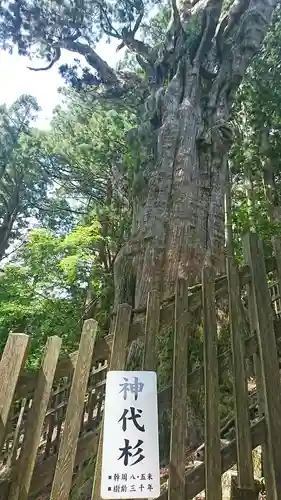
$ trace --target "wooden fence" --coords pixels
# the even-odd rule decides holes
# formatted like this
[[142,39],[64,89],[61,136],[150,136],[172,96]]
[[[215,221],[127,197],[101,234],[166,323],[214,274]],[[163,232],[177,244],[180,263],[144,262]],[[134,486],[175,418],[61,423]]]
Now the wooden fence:
[[[23,372],[30,338],[23,334],[10,334],[0,362],[0,411],[1,417],[0,498],[4,500],[48,499],[53,500],[68,500],[77,474],[90,461],[96,461],[96,469],[92,492],[92,500],[99,500],[102,434],[102,420],[106,370],[125,370],[128,348],[137,338],[144,343],[142,368],[148,370],[157,369],[156,337],[164,334],[168,327],[173,326],[174,343],[172,384],[158,393],[159,418],[167,410],[171,410],[171,437],[168,486],[163,485],[161,500],[176,500],[191,499],[204,490],[208,500],[217,500],[222,497],[221,475],[237,463],[238,475],[235,493],[241,498],[257,498],[253,473],[252,450],[259,445],[263,446],[264,470],[268,499],[281,500],[281,393],[278,351],[278,344],[281,339],[280,299],[281,265],[281,242],[275,239],[275,256],[265,262],[261,243],[255,233],[245,237],[245,265],[239,270],[232,255],[227,258],[227,275],[215,278],[208,267],[203,270],[201,284],[188,288],[185,281],[180,280],[177,284],[174,296],[161,304],[157,291],[150,291],[146,309],[134,311],[127,303],[118,307],[113,333],[102,339],[96,339],[97,323],[93,320],[85,320],[78,352],[59,360],[61,341],[57,336],[48,339],[40,370],[34,374]],[[187,460],[186,450],[188,419],[186,408],[186,398],[204,387],[205,439],[192,450],[200,455],[201,461]],[[188,343],[195,325],[192,319],[195,310],[202,310],[204,364],[195,370],[190,371]],[[217,309],[220,298],[228,298],[228,313],[231,343],[231,349],[218,354]],[[234,409],[224,421],[220,421],[220,371],[226,367],[232,373]],[[246,358],[253,360],[256,384],[256,390],[250,392],[247,382]],[[232,429],[232,439],[222,441]]]

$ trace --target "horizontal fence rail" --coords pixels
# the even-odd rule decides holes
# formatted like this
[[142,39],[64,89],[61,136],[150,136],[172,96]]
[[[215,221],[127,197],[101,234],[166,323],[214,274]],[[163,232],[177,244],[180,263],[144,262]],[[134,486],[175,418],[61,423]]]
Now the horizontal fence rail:
[[[250,391],[246,385],[244,361],[264,352],[263,336],[258,323],[242,340],[241,330],[253,299],[255,306],[259,298],[250,294],[249,289],[258,290],[255,280],[260,279],[259,283],[265,283],[269,293],[263,289],[270,306],[265,318],[261,317],[258,308],[256,313],[262,324],[270,316],[272,323],[271,350],[279,349],[281,337],[281,316],[280,282],[277,272],[279,255],[265,261],[262,252],[253,257],[254,250],[260,247],[255,235],[250,237],[250,251],[255,263],[247,258],[244,266],[239,269],[231,262],[227,275],[214,278],[208,269],[204,271],[203,283],[188,288],[186,282],[177,284],[176,293],[161,304],[157,292],[149,296],[146,308],[135,310],[124,304],[119,309],[115,323],[115,332],[101,339],[96,339],[96,322],[90,319],[85,322],[78,351],[59,359],[61,341],[56,337],[48,338],[41,368],[33,373],[23,372],[29,345],[29,336],[22,334],[10,334],[0,361],[0,401],[1,421],[0,434],[2,441],[0,456],[0,500],[23,500],[41,498],[42,490],[49,500],[68,500],[75,475],[90,461],[97,457],[97,473],[91,498],[99,500],[101,446],[106,374],[109,366],[125,367],[127,348],[137,339],[145,342],[144,356],[142,366],[146,369],[154,369],[156,362],[155,332],[161,336],[167,327],[174,327],[174,378],[172,383],[158,393],[159,419],[166,410],[172,410],[171,453],[171,471],[169,487],[161,493],[161,500],[191,499],[207,487],[205,496],[209,499],[221,497],[220,476],[238,462],[238,490],[251,492],[250,498],[255,498],[252,466],[250,462],[251,450],[265,442],[268,429],[273,437],[280,428],[270,420],[271,407],[266,407],[265,417],[258,414],[258,404],[261,391],[270,391],[270,384],[264,371],[262,386]],[[187,424],[185,406],[181,402],[205,386],[205,443],[198,442],[189,453],[206,454],[207,460],[191,464],[183,444]],[[190,319],[195,310],[203,309],[204,325],[204,364],[191,372],[188,361],[188,344]],[[230,301],[229,321],[231,326],[232,347],[224,352],[217,352],[216,304],[222,297]],[[235,376],[234,409],[219,422],[217,407],[219,399],[219,379],[221,370],[233,370]],[[269,444],[268,452],[274,453],[271,477],[278,490],[278,455]],[[241,395],[248,400],[248,413],[244,404],[239,405]],[[128,329],[124,338],[124,321],[119,320],[125,314]],[[233,439],[223,442],[230,430],[234,432]],[[261,363],[268,362],[266,351],[262,356]],[[279,368],[276,360],[278,373],[273,380],[278,386]],[[264,269],[262,278],[257,278],[260,269]],[[217,458],[216,463],[211,462],[214,452]],[[213,404],[214,397],[217,402],[215,412]],[[210,379],[205,370],[214,374]],[[247,463],[242,462],[247,453]]]

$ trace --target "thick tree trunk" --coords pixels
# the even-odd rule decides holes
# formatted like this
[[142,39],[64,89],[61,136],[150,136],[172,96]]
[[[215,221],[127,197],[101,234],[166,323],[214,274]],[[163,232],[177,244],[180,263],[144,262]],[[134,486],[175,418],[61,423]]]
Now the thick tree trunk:
[[121,250],[115,262],[115,304],[128,300],[136,309],[146,305],[147,293],[151,287],[158,287],[163,299],[174,293],[175,280],[179,276],[187,279],[191,285],[200,280],[202,266],[208,261],[219,274],[224,267],[224,192],[226,185],[226,174],[227,156],[231,141],[231,134],[227,124],[234,95],[249,63],[261,44],[276,1],[272,0],[236,0],[226,16],[221,17],[222,0],[207,0],[203,2],[185,2],[183,10],[192,16],[194,3],[198,13],[203,12],[202,30],[191,58],[187,43],[184,16],[180,17],[174,6],[173,37],[173,54],[166,57],[165,63],[154,64],[155,75],[161,69],[163,74],[168,65],[168,70],[161,82],[153,85],[146,106],[147,113],[139,136],[146,130],[143,140],[150,144],[149,156],[153,159],[146,165],[147,190],[144,202],[135,214],[132,238]]
[[[164,94],[161,90],[156,98],[161,109],[161,125],[156,132],[155,162],[149,173],[148,194],[144,205],[139,207],[132,240],[121,251],[115,264],[116,294],[116,304],[128,300],[137,309],[146,305],[148,292],[153,287],[159,289],[163,300],[173,294],[177,277],[186,278],[191,285],[200,281],[203,262],[212,263],[218,273],[224,269],[224,190],[226,185],[227,163],[227,147],[219,141],[219,133],[212,128],[211,121],[207,130],[203,118],[205,110],[200,104],[201,97],[200,78],[192,75],[193,67],[181,63],[178,70]],[[204,439],[203,423],[199,415],[199,402],[187,400],[188,423],[186,447],[196,448]],[[190,327],[193,331],[197,325],[196,317]],[[160,104],[159,95],[161,91],[164,96]],[[169,437],[162,436],[168,445]]]
[[13,207],[11,211],[5,213],[2,222],[1,220],[0,231],[0,262],[5,256],[5,254],[9,246],[10,239],[14,224],[15,223],[18,212],[18,205],[14,207]]
[[157,142],[155,162],[149,176],[148,195],[144,206],[138,208],[137,224],[131,241],[122,249],[115,263],[116,293],[116,303],[128,299],[128,288],[132,289],[131,283],[135,281],[134,295],[131,299],[133,306],[137,308],[144,306],[150,286],[155,286],[161,291],[163,299],[174,293],[174,287],[177,276],[188,279],[190,286],[200,280],[202,266],[205,262],[212,263],[218,273],[224,269],[224,192],[226,185],[226,174],[228,143],[222,142],[219,129],[210,122],[207,131],[203,116],[206,111],[199,102],[202,98],[199,79],[192,75],[193,67],[181,67],[170,83],[161,103],[162,112],[161,125],[157,132]]

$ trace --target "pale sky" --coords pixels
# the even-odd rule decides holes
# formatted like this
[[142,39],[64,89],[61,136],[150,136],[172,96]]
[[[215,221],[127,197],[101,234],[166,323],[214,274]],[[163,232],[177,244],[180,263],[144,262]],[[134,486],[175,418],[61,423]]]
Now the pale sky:
[[[71,63],[76,56],[65,51],[61,59],[54,67],[47,71],[38,72],[30,71],[26,66],[45,66],[38,61],[33,61],[33,65],[29,59],[13,54],[12,56],[8,53],[0,50],[0,70],[2,76],[0,80],[0,104],[6,103],[8,105],[12,104],[20,95],[25,94],[33,95],[37,100],[39,105],[42,109],[37,125],[43,128],[47,127],[52,115],[52,110],[60,101],[60,97],[57,91],[58,87],[64,86],[64,80],[59,76],[58,67],[64,63]],[[96,49],[100,56],[104,58],[113,67],[122,54],[116,52],[117,43],[107,44],[101,41]]]

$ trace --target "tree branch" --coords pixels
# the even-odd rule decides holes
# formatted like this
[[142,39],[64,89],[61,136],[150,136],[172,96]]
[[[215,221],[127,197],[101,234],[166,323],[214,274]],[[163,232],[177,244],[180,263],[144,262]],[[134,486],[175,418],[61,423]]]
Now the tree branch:
[[27,243],[27,241],[26,237],[25,237],[18,246],[13,249],[9,252],[5,254],[5,259],[9,258],[12,254],[16,252]]
[[197,1],[192,3],[190,7],[190,16],[195,16],[201,12],[203,12],[206,8],[209,1],[210,0],[199,0]]
[[129,32],[125,34],[123,29],[123,39],[122,43],[118,46],[117,50],[119,50],[125,46],[126,46],[133,52],[141,56],[147,61],[151,64],[152,64],[156,61],[156,57],[153,53],[153,51],[151,47],[143,42],[135,39],[133,34]]
[[80,55],[84,56],[89,65],[97,71],[100,77],[104,83],[108,83],[118,85],[119,84],[118,79],[114,70],[88,45],[86,45],[78,41],[66,40],[62,42],[62,47],[70,51],[79,53]]
[[44,207],[37,204],[29,200],[29,205],[30,203],[31,207],[35,208],[40,211],[48,213],[58,213],[63,214],[61,213],[66,212],[79,215],[86,215],[87,212],[85,211],[80,211],[65,207],[56,208],[51,205],[48,207]]
[[232,15],[228,18],[232,20],[232,26],[226,27],[228,33],[236,28],[235,32],[231,39],[231,43],[225,40],[222,50],[222,57],[220,69],[211,89],[209,103],[209,111],[218,109],[221,116],[227,119],[229,115],[229,111],[232,104],[235,92],[240,84],[251,61],[260,48],[264,38],[274,10],[278,3],[278,0],[238,0],[233,3]]
[[53,50],[55,51],[54,56],[50,63],[45,67],[36,68],[32,67],[27,67],[29,70],[34,71],[44,71],[48,70],[53,67],[54,64],[60,59],[61,55],[61,49],[58,47],[57,47]]
[[139,14],[132,31],[125,27],[122,31],[122,35],[119,37],[123,39],[122,40],[121,44],[117,47],[117,51],[121,50],[125,46],[138,55],[142,57],[151,64],[154,64],[156,60],[156,55],[153,55],[153,51],[151,47],[143,42],[134,38],[141,24],[144,14],[144,5],[141,0],[141,5],[139,9]]
[[150,66],[149,63],[147,63],[143,57],[138,54],[136,54],[136,59],[139,64],[144,71],[148,71]]
[[[248,7],[240,19],[240,26],[234,39],[234,43],[232,46],[232,77],[234,86],[237,87],[245,73],[248,66],[254,56],[261,47],[265,34],[270,23],[273,12],[279,0],[251,0]],[[248,4],[247,0],[240,0],[240,3]]]
[[245,13],[249,6],[251,0],[235,0],[229,11],[223,18],[219,26],[216,38],[217,49],[219,58],[221,61],[224,48],[223,46],[224,44],[231,34],[235,25],[237,26],[241,17]]
[[[18,213],[19,207],[19,203],[18,203],[17,203],[10,213],[6,213],[2,224],[0,227],[0,261],[2,260],[4,256],[9,244],[9,240],[13,227],[15,221]],[[16,196],[17,202],[19,201],[18,200]]]
[[[102,6],[100,6],[101,10],[100,21],[101,19],[102,28],[105,34],[106,34],[115,38],[119,39],[123,38],[121,36],[114,27],[111,23],[109,18],[107,14],[106,8],[105,8]],[[109,30],[105,28],[105,27],[102,22],[102,15],[104,16],[107,24],[108,24]]]
[[7,212],[9,211],[9,206],[7,201],[3,193],[0,192],[0,196],[2,199],[4,205],[5,205]]
[[141,1],[140,11],[134,27],[132,31],[133,36],[135,35],[139,28],[144,15],[144,5],[142,0]]
[[178,9],[177,0],[172,0],[172,8],[171,17],[167,30],[167,37],[169,38],[171,32],[174,32],[181,29],[182,25],[181,26],[181,21],[180,14]]
[[207,0],[207,3],[205,0],[205,8],[203,12],[204,18],[203,17],[202,33],[201,40],[194,59],[194,65],[200,67],[206,56],[212,46],[212,42],[216,31],[218,21],[220,17],[222,8],[223,0]]

